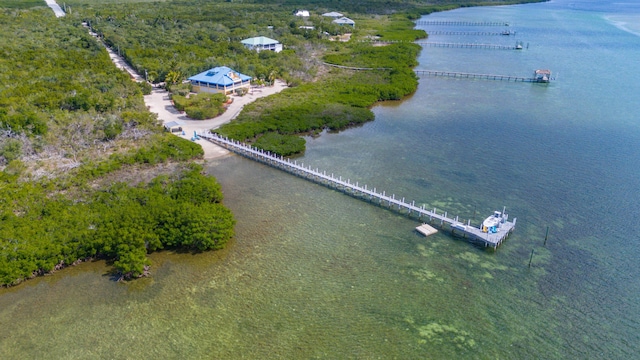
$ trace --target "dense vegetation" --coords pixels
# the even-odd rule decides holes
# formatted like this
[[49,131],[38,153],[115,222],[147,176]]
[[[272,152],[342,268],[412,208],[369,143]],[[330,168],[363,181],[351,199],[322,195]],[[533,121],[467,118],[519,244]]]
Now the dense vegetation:
[[[417,85],[417,80],[412,70],[419,47],[413,44],[396,44],[384,47],[373,47],[359,43],[352,43],[329,54],[324,58],[329,62],[353,66],[369,66],[392,69],[388,70],[355,72],[336,69],[331,70],[321,85],[317,83],[308,83],[291,90],[246,106],[243,112],[234,122],[227,124],[216,130],[220,134],[237,139],[247,140],[258,139],[254,145],[282,155],[289,155],[304,150],[304,144],[296,143],[298,134],[311,132],[316,133],[324,129],[339,130],[374,119],[374,115],[367,107],[379,100],[398,100],[414,91]],[[267,141],[260,136],[277,133],[277,137],[269,136]],[[403,64],[402,68],[393,68],[399,64]]]
[[[186,100],[183,78],[215,66],[225,65],[254,77],[254,82],[271,84],[278,77],[294,88],[247,106],[238,120],[218,130],[222,133],[286,156],[304,151],[304,140],[297,135],[340,129],[374,119],[369,106],[379,100],[400,99],[414,91],[418,82],[412,71],[419,47],[406,42],[378,48],[358,41],[373,38],[410,41],[427,36],[423,31],[412,29],[414,20],[421,14],[463,6],[528,2],[489,0],[479,3],[450,0],[421,1],[387,0],[354,1],[322,0],[243,1],[187,0],[163,1],[141,7],[138,3],[152,0],[66,0],[68,16],[57,20],[41,1],[7,1],[0,2],[0,218],[0,285],[10,285],[87,258],[107,258],[121,277],[136,277],[146,272],[148,252],[166,248],[184,248],[196,251],[221,248],[233,235],[234,218],[221,203],[223,197],[215,180],[201,175],[201,167],[184,163],[203,154],[200,146],[162,132],[154,115],[146,110],[141,95],[150,91],[149,84],[137,84],[112,64],[106,53],[81,24],[84,20],[151,82],[163,82],[175,92],[174,102],[194,116],[208,117],[220,111],[221,98],[199,96]],[[247,51],[239,40],[260,35],[278,39],[286,48],[280,53]],[[335,10],[344,12],[358,23],[355,29],[339,26],[317,14]],[[325,63],[377,69],[370,71],[354,71],[328,67]],[[315,13],[308,19],[293,17],[291,11],[303,7]],[[353,41],[341,43],[331,37],[351,32]]]
[[221,114],[225,111],[224,105],[228,100],[226,95],[219,93],[215,94],[207,93],[203,93],[189,96],[188,98],[182,95],[176,94],[172,94],[172,99],[177,110],[186,112],[187,116],[193,119],[201,120],[215,117]]
[[[337,130],[374,119],[368,107],[377,101],[402,98],[415,90],[418,82],[412,71],[419,47],[409,43],[380,47],[358,42],[341,43],[329,40],[331,35],[353,32],[353,38],[367,39],[370,35],[392,40],[412,41],[427,36],[423,30],[412,30],[413,24],[406,15],[378,16],[352,14],[355,20],[363,25],[354,29],[333,24],[330,19],[316,14],[306,19],[293,16],[289,10],[276,5],[203,1],[182,2],[158,3],[153,8],[135,6],[131,4],[76,6],[76,19],[89,21],[93,28],[142,72],[146,71],[151,81],[178,84],[186,77],[211,67],[225,65],[255,78],[254,82],[272,82],[275,77],[284,78],[294,89],[247,107],[238,120],[218,130],[221,134],[247,142],[282,155],[290,155],[304,151],[305,141],[299,138],[299,134],[316,133],[324,129]],[[284,44],[285,49],[282,53],[248,51],[240,43],[241,39],[259,35],[273,37]],[[344,65],[387,68],[387,70],[362,73],[333,69],[323,65],[324,61]],[[176,105],[188,111],[187,103],[181,95],[173,95]],[[197,117],[214,115],[212,111],[193,113]],[[313,30],[299,27],[314,26]]]
[[156,177],[147,184],[132,186],[122,183],[115,183],[97,191],[89,191],[83,196],[74,196],[73,200],[63,193],[51,194],[56,185],[45,183],[20,183],[11,175],[0,173],[0,197],[4,202],[0,232],[0,284],[15,284],[26,278],[51,271],[63,265],[71,264],[81,259],[96,257],[114,259],[114,266],[122,276],[128,277],[142,275],[149,262],[145,254],[158,249],[179,247],[199,251],[222,248],[233,233],[234,220],[228,209],[221,205],[222,197],[219,186],[214,179],[201,175],[201,168],[195,165],[178,175]]
[[31,10],[0,10],[0,205],[0,285],[13,285],[27,278],[52,271],[86,258],[104,258],[113,262],[114,270],[123,277],[135,277],[145,273],[148,263],[146,253],[165,248],[181,248],[196,251],[221,248],[233,235],[234,217],[223,205],[219,186],[214,179],[202,175],[200,166],[184,163],[202,156],[202,148],[196,144],[163,132],[155,117],[146,110],[141,95],[145,87],[131,81],[129,76],[115,67],[105,52],[83,27],[54,18],[50,9],[42,7]]
[[23,8],[23,9],[35,7],[42,7],[47,5],[43,0],[2,0],[0,3],[0,8]]
[[[96,0],[71,0],[76,8],[76,18],[90,22],[96,31],[104,36],[106,42],[123,52],[128,61],[141,72],[148,71],[150,81],[177,84],[184,78],[212,67],[224,65],[251,76],[258,82],[268,82],[277,76],[286,80],[289,85],[296,88],[247,107],[238,120],[219,129],[219,133],[283,155],[290,155],[304,151],[304,142],[297,137],[302,134],[317,133],[323,129],[338,130],[373,119],[373,115],[367,108],[378,101],[401,98],[416,90],[417,82],[412,72],[418,48],[410,44],[397,44],[382,48],[355,42],[375,37],[385,40],[400,40],[410,42],[427,36],[423,30],[413,30],[415,20],[422,14],[463,6],[504,4],[528,1],[494,0],[479,2],[458,1],[384,0],[361,1],[257,0],[234,1],[188,0],[156,3],[152,6],[135,6],[136,0],[105,4]],[[274,38],[283,43],[285,50],[280,53],[247,51],[240,43],[242,39],[260,35]],[[340,26],[320,14],[337,9],[356,21],[356,27]],[[359,67],[387,68],[387,70],[360,73],[326,68],[324,62]],[[345,43],[330,41],[332,36],[352,32],[352,41]],[[305,18],[292,16],[293,9],[310,9],[312,16]]]

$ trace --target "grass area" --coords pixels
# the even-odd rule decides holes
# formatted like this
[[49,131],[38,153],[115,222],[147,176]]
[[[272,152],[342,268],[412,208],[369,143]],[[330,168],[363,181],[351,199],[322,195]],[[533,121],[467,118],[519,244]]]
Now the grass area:
[[26,9],[34,7],[47,6],[44,0],[0,0],[0,8]]
[[426,38],[426,33],[422,30],[411,29],[415,26],[413,21],[404,16],[395,16],[371,15],[354,18],[358,25],[357,39],[365,39],[373,37],[377,37],[381,40],[392,41],[414,41],[418,39]]

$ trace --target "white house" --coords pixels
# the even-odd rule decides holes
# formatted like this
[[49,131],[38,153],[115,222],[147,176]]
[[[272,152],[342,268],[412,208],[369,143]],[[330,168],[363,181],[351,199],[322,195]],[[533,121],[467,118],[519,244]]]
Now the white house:
[[307,10],[296,10],[292,13],[296,16],[304,17],[308,17],[310,16],[310,12]]
[[343,16],[343,17],[333,20],[332,22],[337,24],[340,25],[346,25],[350,26],[355,27],[355,21]]
[[325,17],[330,17],[336,19],[343,17],[344,15],[340,13],[336,12],[327,12],[329,13],[325,13],[321,15]]
[[283,47],[278,41],[264,36],[259,36],[261,37],[256,37],[243,40],[240,42],[247,48],[259,52],[264,50],[268,50],[276,52],[282,51]]

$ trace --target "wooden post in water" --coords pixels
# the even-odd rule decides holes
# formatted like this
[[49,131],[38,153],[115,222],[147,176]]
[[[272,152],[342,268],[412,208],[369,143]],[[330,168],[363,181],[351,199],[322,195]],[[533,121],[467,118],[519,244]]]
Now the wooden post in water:
[[549,230],[549,226],[547,226],[546,233],[544,241],[543,246],[546,246],[546,243],[548,238]]
[[529,262],[528,266],[530,269],[531,265],[532,259],[534,253],[534,249],[532,249]]

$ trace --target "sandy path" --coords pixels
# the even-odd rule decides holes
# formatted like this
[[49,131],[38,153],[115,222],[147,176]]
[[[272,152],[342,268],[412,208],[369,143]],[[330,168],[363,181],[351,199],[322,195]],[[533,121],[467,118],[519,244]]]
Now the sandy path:
[[45,0],[46,4],[52,9],[56,17],[62,17],[66,15],[65,13],[59,5],[57,4],[55,0]]
[[[158,118],[164,123],[175,121],[182,123],[184,134],[178,133],[174,133],[177,135],[187,139],[191,139],[195,132],[200,133],[204,131],[217,128],[235,118],[241,111],[245,105],[254,101],[258,98],[268,96],[279,92],[287,87],[285,82],[276,79],[274,86],[268,87],[252,87],[249,93],[243,96],[232,95],[233,102],[222,115],[212,119],[202,120],[194,120],[189,118],[182,112],[177,111],[172,104],[167,91],[163,89],[154,89],[150,95],[145,95],[144,100],[150,112],[158,114]],[[212,143],[206,140],[196,140],[202,147],[204,151],[204,159],[210,159],[222,156],[228,153],[227,150]]]

